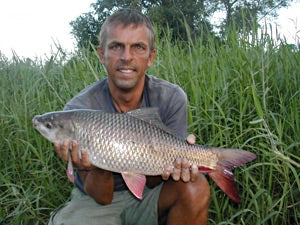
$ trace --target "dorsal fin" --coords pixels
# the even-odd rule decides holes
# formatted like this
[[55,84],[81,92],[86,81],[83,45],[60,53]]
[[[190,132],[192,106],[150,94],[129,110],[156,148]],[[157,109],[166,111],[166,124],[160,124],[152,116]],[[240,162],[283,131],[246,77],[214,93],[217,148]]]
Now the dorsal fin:
[[155,126],[171,134],[173,134],[173,133],[168,127],[164,125],[159,114],[159,112],[158,108],[153,107],[150,107],[146,108],[141,108],[127,112],[127,114],[133,117],[137,118]]

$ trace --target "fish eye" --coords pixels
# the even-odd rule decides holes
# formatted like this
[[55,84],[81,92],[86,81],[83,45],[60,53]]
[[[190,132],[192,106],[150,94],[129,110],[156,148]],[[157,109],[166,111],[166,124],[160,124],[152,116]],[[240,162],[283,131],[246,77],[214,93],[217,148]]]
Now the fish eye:
[[47,128],[50,129],[53,127],[51,122],[47,122],[46,125]]

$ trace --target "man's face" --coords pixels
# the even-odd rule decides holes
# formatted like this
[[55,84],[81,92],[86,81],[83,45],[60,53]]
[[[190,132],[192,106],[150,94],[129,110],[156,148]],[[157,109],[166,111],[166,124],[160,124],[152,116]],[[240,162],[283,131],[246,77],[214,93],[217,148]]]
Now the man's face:
[[107,69],[110,88],[116,88],[127,92],[144,85],[146,69],[152,65],[156,54],[155,50],[150,51],[149,45],[148,30],[145,25],[135,26],[131,25],[124,27],[122,24],[115,26],[108,29],[106,42],[103,49],[99,48],[98,51],[101,61]]

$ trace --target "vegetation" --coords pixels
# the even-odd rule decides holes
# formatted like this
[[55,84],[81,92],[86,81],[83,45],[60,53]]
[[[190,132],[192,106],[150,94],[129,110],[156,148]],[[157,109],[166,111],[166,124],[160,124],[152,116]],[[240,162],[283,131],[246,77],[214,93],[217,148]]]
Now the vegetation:
[[[266,1],[242,0],[214,0],[210,1],[188,0],[133,0],[118,0],[114,1],[108,0],[96,0],[91,6],[92,10],[81,15],[71,22],[72,29],[72,33],[76,40],[79,47],[87,47],[91,43],[97,47],[98,41],[97,34],[99,33],[100,25],[102,25],[106,18],[118,9],[123,8],[131,8],[140,10],[148,16],[154,24],[160,27],[169,27],[172,31],[172,40],[180,38],[187,41],[189,35],[196,38],[200,35],[209,36],[213,34],[217,37],[223,36],[234,25],[237,32],[241,33],[250,31],[255,32],[259,26],[260,19],[266,17],[276,17],[276,13],[280,8],[288,6],[293,0],[270,0]],[[222,13],[225,17],[221,19],[220,25],[211,24],[211,18],[221,15]],[[186,24],[189,28],[189,32],[186,32]],[[221,33],[215,33],[217,28]]]
[[[300,52],[299,46],[292,47],[282,42],[277,44],[267,36],[253,37],[248,40],[240,38],[233,32],[227,36],[226,42],[221,45],[212,38],[204,46],[201,36],[194,41],[170,43],[170,35],[159,40],[157,62],[148,72],[178,84],[187,92],[189,101],[189,132],[196,134],[198,143],[207,145],[242,148],[258,155],[255,161],[234,171],[242,200],[242,204],[235,204],[211,181],[212,193],[209,214],[209,225],[242,224],[300,224],[300,158],[299,154],[300,140]],[[50,212],[68,200],[72,186],[65,174],[66,164],[55,155],[52,144],[32,128],[31,120],[34,115],[61,109],[65,103],[81,89],[106,75],[104,70],[99,62],[95,51],[83,51],[66,60],[67,54],[58,49],[58,54],[53,56],[43,63],[38,60],[22,59],[15,56],[10,60],[0,54],[0,124],[1,128],[0,143],[1,154],[0,163],[1,167],[0,176],[0,224],[7,225],[24,224],[45,224]]]

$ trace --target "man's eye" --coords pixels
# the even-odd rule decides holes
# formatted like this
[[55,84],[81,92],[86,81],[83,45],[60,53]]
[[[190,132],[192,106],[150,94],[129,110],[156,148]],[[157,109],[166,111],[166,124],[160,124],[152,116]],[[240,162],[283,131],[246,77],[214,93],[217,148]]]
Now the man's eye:
[[135,44],[135,48],[138,50],[143,50],[144,48],[145,47],[140,44],[137,44],[136,46]]
[[111,49],[116,50],[120,50],[121,49],[121,45],[119,44],[115,44],[111,46]]

